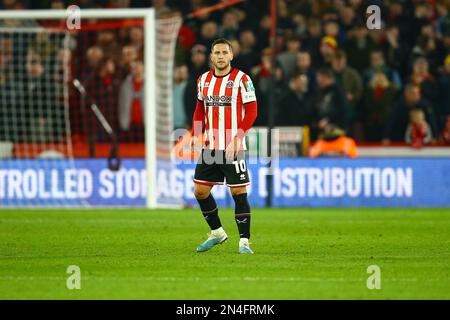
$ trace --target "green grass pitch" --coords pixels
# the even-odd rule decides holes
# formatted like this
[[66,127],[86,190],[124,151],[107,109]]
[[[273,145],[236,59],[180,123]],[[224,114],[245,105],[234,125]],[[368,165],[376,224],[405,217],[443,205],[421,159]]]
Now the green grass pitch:
[[[442,209],[253,209],[251,244],[255,255],[238,255],[238,234],[231,209],[221,210],[221,219],[229,238],[227,242],[205,253],[195,253],[196,246],[206,238],[207,226],[198,210],[187,209],[183,210],[72,210],[0,211],[0,299],[450,299],[450,211]],[[78,265],[81,270],[81,290],[68,290],[66,285],[68,265]],[[381,268],[381,289],[368,290],[367,285],[367,267],[375,264]]]

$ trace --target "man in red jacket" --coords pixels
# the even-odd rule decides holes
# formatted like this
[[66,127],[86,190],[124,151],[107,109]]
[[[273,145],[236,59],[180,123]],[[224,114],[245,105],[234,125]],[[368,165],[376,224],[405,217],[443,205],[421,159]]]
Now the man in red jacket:
[[[250,77],[243,72],[231,66],[233,55],[230,42],[225,39],[217,39],[212,44],[210,58],[214,67],[213,69],[202,74],[197,80],[197,103],[193,118],[191,149],[202,145],[202,152],[195,170],[194,183],[194,193],[203,214],[211,230],[207,240],[197,247],[197,252],[204,252],[221,243],[227,239],[227,235],[223,229],[219,218],[217,205],[211,193],[211,189],[215,185],[225,184],[229,187],[235,203],[235,218],[240,236],[239,253],[253,253],[249,246],[250,230],[250,207],[247,197],[246,186],[250,184],[245,157],[246,146],[244,137],[255,121],[257,114],[257,105],[255,91]],[[204,130],[204,142],[197,141]]]

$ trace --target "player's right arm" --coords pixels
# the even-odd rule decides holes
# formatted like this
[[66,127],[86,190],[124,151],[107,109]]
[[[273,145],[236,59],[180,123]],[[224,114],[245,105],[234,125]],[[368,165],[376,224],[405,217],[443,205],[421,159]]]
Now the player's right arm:
[[191,152],[193,152],[199,136],[203,133],[203,127],[205,116],[205,109],[204,105],[200,79],[201,79],[201,75],[197,81],[197,100],[195,109],[192,122],[191,137],[192,135],[191,142]]

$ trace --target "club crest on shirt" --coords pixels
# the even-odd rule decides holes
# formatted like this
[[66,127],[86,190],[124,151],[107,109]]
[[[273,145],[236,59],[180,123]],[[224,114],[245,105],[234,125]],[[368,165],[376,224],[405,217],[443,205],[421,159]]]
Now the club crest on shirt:
[[204,87],[209,87],[210,82],[209,84],[209,82],[205,82]]
[[226,87],[228,88],[232,88],[234,83],[235,82],[231,80],[227,82]]

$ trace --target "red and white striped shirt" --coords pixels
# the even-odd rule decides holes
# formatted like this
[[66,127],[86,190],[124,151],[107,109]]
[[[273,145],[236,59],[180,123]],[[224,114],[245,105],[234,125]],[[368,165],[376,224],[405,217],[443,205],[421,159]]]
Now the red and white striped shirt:
[[[236,135],[242,138],[253,123],[256,117],[256,99],[255,90],[250,77],[238,69],[232,68],[228,74],[223,76],[214,76],[214,69],[203,74],[198,78],[197,85],[198,100],[193,125],[194,134],[198,135],[199,124],[195,121],[200,121],[201,125],[205,127],[205,138],[204,147],[209,149],[224,150]],[[246,150],[245,140],[242,139],[241,149]],[[248,112],[251,108],[251,114]],[[246,118],[246,111],[248,114]]]

